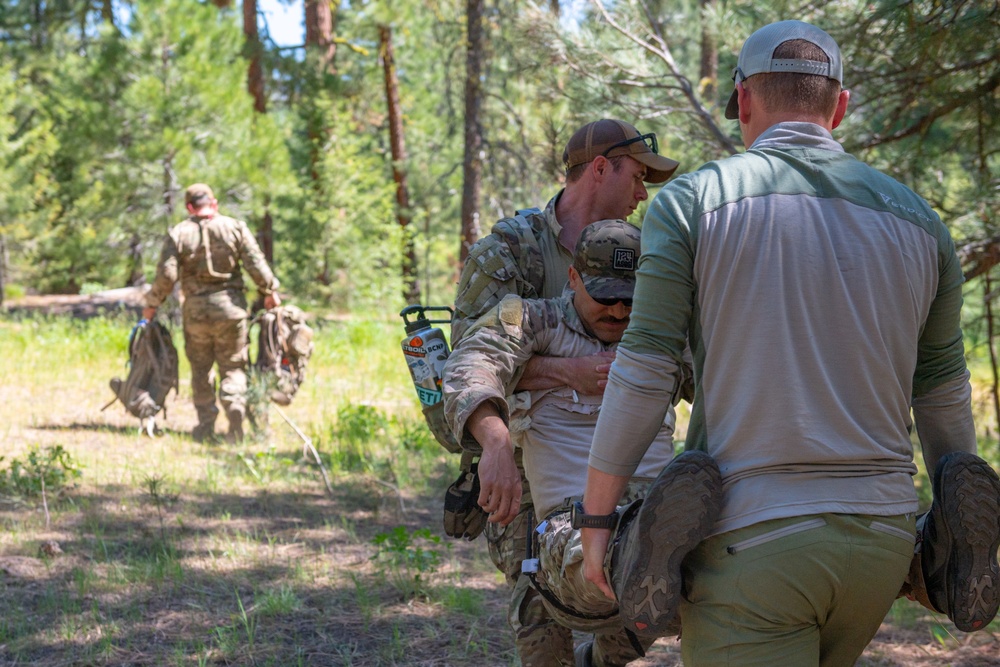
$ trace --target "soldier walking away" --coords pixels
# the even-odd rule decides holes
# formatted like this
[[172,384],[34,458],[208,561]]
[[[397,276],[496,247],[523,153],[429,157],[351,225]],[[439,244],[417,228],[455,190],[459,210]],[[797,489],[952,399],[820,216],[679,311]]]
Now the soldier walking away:
[[193,402],[197,413],[198,422],[192,437],[199,442],[215,440],[215,423],[219,410],[216,404],[213,367],[219,365],[219,398],[229,420],[228,441],[240,441],[243,437],[242,424],[246,411],[248,348],[248,319],[246,291],[240,267],[247,271],[264,297],[265,308],[270,309],[281,304],[277,289],[279,284],[245,222],[218,214],[218,203],[209,185],[198,183],[187,187],[185,201],[189,217],[171,229],[164,243],[154,282],[146,297],[143,318],[153,320],[157,310],[179,280],[183,299],[182,312],[186,354],[191,366]]

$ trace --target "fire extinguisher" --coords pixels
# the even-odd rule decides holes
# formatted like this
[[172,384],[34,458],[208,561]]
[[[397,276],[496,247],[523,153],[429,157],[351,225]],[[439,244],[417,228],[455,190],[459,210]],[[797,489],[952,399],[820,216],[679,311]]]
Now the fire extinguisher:
[[[400,343],[417,393],[424,410],[441,402],[443,369],[450,352],[447,340],[442,329],[433,325],[451,322],[452,308],[445,306],[431,306],[411,305],[406,307],[400,313],[405,325],[406,336]],[[428,312],[443,311],[448,313],[448,319],[429,319]]]

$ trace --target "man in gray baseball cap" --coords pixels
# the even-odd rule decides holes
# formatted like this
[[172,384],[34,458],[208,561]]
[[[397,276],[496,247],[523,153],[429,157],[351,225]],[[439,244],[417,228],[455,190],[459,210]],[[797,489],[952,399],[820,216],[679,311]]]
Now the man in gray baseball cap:
[[[748,38],[738,58],[727,116],[738,119],[747,151],[674,179],[655,196],[645,217],[631,320],[612,364],[592,447],[583,504],[585,516],[609,514],[677,390],[684,345],[694,350],[695,393],[685,446],[714,457],[722,474],[723,496],[720,514],[698,527],[707,536],[686,555],[687,539],[664,517],[676,496],[655,481],[636,519],[639,538],[624,568],[629,575],[608,585],[602,567],[610,530],[584,529],[587,577],[619,600],[624,625],[643,635],[663,634],[680,610],[684,665],[853,665],[876,632],[910,571],[918,532],[923,540],[923,569],[932,603],[965,632],[983,628],[995,617],[1000,599],[998,562],[1000,478],[979,456],[960,323],[963,275],[949,231],[929,204],[906,186],[853,158],[832,135],[848,109],[840,49],[827,32],[801,21],[784,21],[763,27]],[[927,470],[934,471],[934,504],[918,525],[911,429],[915,424]]]

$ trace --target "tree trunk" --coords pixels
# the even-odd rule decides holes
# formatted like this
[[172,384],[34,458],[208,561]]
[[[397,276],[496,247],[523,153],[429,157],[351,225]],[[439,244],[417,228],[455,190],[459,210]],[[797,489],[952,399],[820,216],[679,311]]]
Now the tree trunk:
[[118,24],[115,23],[115,10],[114,6],[110,0],[102,0],[101,5],[101,20],[102,20],[113,28],[118,32]]
[[333,39],[333,12],[330,0],[305,0],[305,11],[306,45],[313,48],[318,54],[320,62],[320,70],[332,74],[336,47]]
[[243,0],[243,16],[245,41],[245,52],[249,62],[248,69],[248,90],[254,100],[254,108],[257,113],[266,113],[266,104],[262,58],[263,48],[259,38],[257,22],[257,0]]
[[409,200],[405,167],[406,154],[403,133],[402,113],[400,106],[398,81],[393,53],[391,28],[386,25],[379,25],[379,50],[384,72],[385,91],[387,103],[393,177],[396,184],[397,210],[398,223],[403,230],[404,239],[402,275],[404,284],[403,296],[407,304],[420,303],[420,289],[416,274],[417,262],[412,234],[408,228],[412,214]]
[[477,240],[480,234],[479,208],[482,176],[482,135],[480,119],[483,94],[481,80],[484,52],[483,17],[483,0],[467,0],[467,50],[466,57],[464,133],[463,188],[461,214],[461,242],[459,256],[459,271],[466,262],[470,246]]
[[143,261],[141,247],[141,239],[138,233],[134,232],[129,243],[129,265],[130,263],[129,275],[126,282],[125,287],[132,287],[141,285],[145,283],[145,277],[142,269]]
[[[316,58],[317,67],[314,78],[319,84],[317,89],[321,91],[327,90],[321,83],[324,76],[335,72],[334,62],[335,46],[333,39],[334,17],[330,0],[304,0],[306,53],[309,60]],[[308,111],[306,119],[307,132],[309,140],[309,161],[311,178],[316,189],[320,189],[320,164],[327,131],[323,115],[315,105],[307,103],[305,107]]]
[[273,219],[269,209],[270,199],[266,197],[265,202],[265,211],[261,221],[258,233],[258,239],[260,247],[269,265],[273,267]]
[[700,84],[703,100],[714,100],[717,94],[718,84],[718,47],[714,27],[708,26],[707,17],[710,9],[715,7],[717,0],[700,0],[701,14],[701,42],[700,65]]

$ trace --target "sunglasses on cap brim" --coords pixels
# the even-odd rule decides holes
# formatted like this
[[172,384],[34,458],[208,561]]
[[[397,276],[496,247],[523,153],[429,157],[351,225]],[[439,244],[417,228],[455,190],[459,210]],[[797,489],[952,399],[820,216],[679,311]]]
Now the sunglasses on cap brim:
[[602,156],[607,158],[609,153],[616,149],[625,147],[638,142],[644,142],[653,154],[658,154],[658,142],[655,133],[646,133],[614,144],[601,153]]

